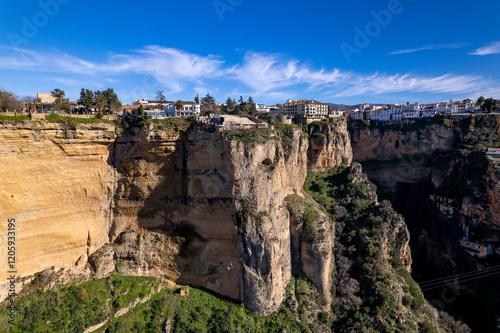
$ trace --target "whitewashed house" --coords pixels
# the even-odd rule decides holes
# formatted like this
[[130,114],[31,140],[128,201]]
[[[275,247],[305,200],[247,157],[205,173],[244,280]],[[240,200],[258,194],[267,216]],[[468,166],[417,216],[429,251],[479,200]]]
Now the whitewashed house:
[[182,106],[181,110],[177,110],[175,104],[168,104],[165,108],[165,113],[167,117],[183,117],[196,116],[200,116],[201,112],[201,105],[194,102],[183,102],[183,106]]
[[475,102],[474,104],[471,100],[467,99],[467,100],[460,102],[455,102],[458,114],[459,113],[474,112],[475,110]]

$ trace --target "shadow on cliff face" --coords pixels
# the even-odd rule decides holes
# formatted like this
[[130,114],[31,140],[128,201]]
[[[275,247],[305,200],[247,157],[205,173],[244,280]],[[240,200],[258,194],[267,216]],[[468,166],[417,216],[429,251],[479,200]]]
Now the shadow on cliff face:
[[[433,191],[428,184],[422,183],[415,184],[399,183],[397,187],[396,198],[393,202],[397,210],[403,214],[407,223],[412,236],[410,242],[413,260],[413,274],[430,303],[437,308],[465,321],[475,332],[496,332],[498,311],[500,305],[498,301],[500,280],[499,276],[491,273],[491,269],[497,267],[500,263],[499,257],[494,255],[487,259],[476,258],[462,248],[459,241],[464,236],[464,232],[457,216],[446,216],[438,209],[439,205],[429,200],[429,191]],[[408,193],[412,193],[412,200],[404,200]]]
[[191,128],[176,137],[166,137],[160,132],[155,132],[143,128],[135,132],[133,136],[122,136],[118,138],[113,148],[112,156],[108,162],[116,168],[117,178],[113,208],[113,218],[110,234],[111,242],[127,229],[145,229],[165,234],[180,246],[180,251],[173,261],[180,276],[174,280],[178,283],[208,288],[217,293],[235,299],[240,299],[239,282],[241,278],[241,268],[238,260],[239,254],[234,202],[230,188],[231,180],[231,161],[225,161],[227,165],[225,169],[219,166],[227,156],[223,156],[228,149],[218,133],[205,128],[199,129],[200,124],[192,124]]
[[498,146],[500,141],[500,117],[475,117],[458,123],[464,138],[447,152],[435,153],[419,158],[423,163],[413,163],[418,157],[388,161],[368,161],[363,163],[371,180],[376,184],[380,191],[378,196],[391,200],[396,210],[403,214],[412,236],[410,242],[413,260],[413,274],[430,302],[436,307],[464,320],[476,332],[496,332],[500,290],[500,278],[494,269],[500,264],[500,257],[495,254],[487,258],[479,258],[472,255],[461,246],[460,240],[464,237],[477,244],[490,244],[494,247],[500,246],[499,220],[499,180],[495,165],[485,155],[486,148]]

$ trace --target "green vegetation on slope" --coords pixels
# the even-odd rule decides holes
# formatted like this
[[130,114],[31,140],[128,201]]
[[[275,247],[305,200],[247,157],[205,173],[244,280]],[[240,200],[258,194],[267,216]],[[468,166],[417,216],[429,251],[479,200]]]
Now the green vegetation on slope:
[[29,120],[30,118],[30,117],[25,115],[17,116],[10,116],[0,115],[0,120],[16,121],[20,121]]
[[263,128],[259,129],[255,128],[253,129],[247,129],[225,130],[221,131],[222,135],[229,140],[234,141],[243,142],[246,147],[252,148],[259,144],[261,144],[271,140],[276,140],[277,138],[274,130],[267,128]]
[[334,284],[332,291],[334,297],[331,310],[333,315],[332,330],[348,331],[354,329],[359,332],[377,332],[383,330],[390,332],[437,332],[436,327],[440,327],[446,332],[466,332],[466,327],[454,322],[447,314],[441,313],[439,318],[435,318],[430,307],[426,303],[420,289],[406,269],[401,259],[401,249],[408,239],[407,231],[401,217],[392,208],[388,201],[377,203],[375,186],[364,178],[356,166],[348,167],[346,162],[326,173],[309,172],[303,188],[336,219],[335,261]]
[[115,123],[114,121],[106,119],[98,118],[85,118],[69,117],[65,117],[58,114],[52,114],[45,116],[45,119],[50,122],[61,122],[82,123],[109,123],[114,125]]
[[[172,325],[172,332],[282,332],[285,328],[286,332],[311,332],[307,327],[298,321],[297,313],[289,309],[285,301],[277,313],[268,317],[258,316],[251,313],[242,306],[216,297],[206,292],[190,288],[188,296],[181,296],[177,291],[170,289],[162,289],[157,292],[162,283],[157,279],[149,277],[129,277],[113,275],[107,278],[87,282],[80,285],[73,285],[59,287],[53,290],[37,292],[17,301],[17,314],[15,325],[8,324],[7,311],[3,308],[0,313],[0,332],[82,332],[88,327],[107,321],[105,325],[95,332],[159,332],[168,318]],[[307,281],[300,280],[301,294],[305,297],[315,290]],[[125,314],[116,318],[113,315],[119,310],[127,307],[137,300],[143,300]],[[299,306],[305,315],[309,300],[302,300]],[[287,292],[290,296],[290,287]]]

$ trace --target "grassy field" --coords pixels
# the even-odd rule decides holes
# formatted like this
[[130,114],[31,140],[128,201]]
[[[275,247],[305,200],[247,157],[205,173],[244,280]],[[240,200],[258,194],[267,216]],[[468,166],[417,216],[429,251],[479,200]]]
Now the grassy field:
[[[268,317],[258,316],[248,311],[241,305],[220,298],[201,290],[190,288],[188,296],[181,296],[177,290],[164,288],[160,280],[149,277],[129,277],[114,275],[107,278],[88,282],[78,285],[68,285],[44,292],[40,291],[16,301],[17,311],[14,325],[8,324],[7,309],[0,309],[0,332],[83,332],[86,328],[103,322],[107,323],[95,332],[159,332],[168,318],[172,325],[172,332],[280,332],[284,329],[288,332],[311,332],[297,319],[298,313],[290,311],[284,303],[277,313]],[[133,304],[137,300],[143,300],[121,317],[114,317],[116,312]]]
[[114,121],[106,119],[92,118],[84,118],[66,117],[56,114],[52,114],[45,116],[45,119],[50,122],[64,122],[66,121],[74,123],[109,123],[114,125],[115,123]]
[[29,120],[31,118],[28,116],[24,116],[26,115],[20,116],[8,116],[0,115],[0,120],[4,120],[19,121]]

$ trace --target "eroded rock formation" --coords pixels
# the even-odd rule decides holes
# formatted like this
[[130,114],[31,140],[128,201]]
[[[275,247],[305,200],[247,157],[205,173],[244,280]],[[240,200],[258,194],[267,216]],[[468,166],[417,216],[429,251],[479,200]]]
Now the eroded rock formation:
[[[110,150],[115,139],[114,126],[106,124],[93,124],[75,127],[59,124],[28,122],[1,122],[0,127],[0,208],[2,220],[1,226],[0,254],[6,261],[7,255],[7,219],[16,219],[16,269],[20,275],[29,275],[49,267],[76,262],[80,256],[94,252],[109,240],[108,234],[112,219],[111,207],[114,194],[115,170],[110,163]],[[0,280],[5,281],[6,270],[2,270]]]
[[[285,288],[290,279],[294,255],[301,260],[303,270],[321,291],[328,291],[331,281],[333,236],[327,216],[321,212],[323,240],[315,243],[298,241],[299,248],[291,250],[293,239],[290,214],[284,199],[291,195],[306,197],[302,188],[307,173],[309,141],[300,130],[276,133],[255,146],[249,146],[244,142],[226,139],[219,131],[191,130],[170,138],[163,132],[142,127],[132,136],[114,134],[112,125],[69,125],[31,122],[17,123],[3,122],[0,129],[2,143],[0,192],[5,216],[16,219],[18,227],[18,272],[23,277],[50,267],[79,264],[69,270],[87,270],[73,276],[89,276],[91,270],[100,277],[116,270],[125,274],[159,276],[179,283],[207,288],[219,294],[242,301],[251,311],[267,315],[277,309],[285,296]],[[323,132],[327,133],[327,143],[314,148],[313,170],[325,170],[340,163],[343,157],[350,161],[349,135],[344,125],[330,124]],[[309,237],[309,231],[303,233],[302,239]],[[2,251],[6,248],[2,238]],[[319,210],[316,204],[312,209]]]
[[410,156],[426,154],[431,154],[435,152],[451,150],[456,142],[461,140],[462,134],[460,128],[452,125],[446,126],[433,120],[420,120],[416,122],[415,121],[388,123],[381,122],[373,125],[367,125],[357,122],[350,122],[349,129],[352,139],[352,146],[354,159],[359,162],[370,160],[388,160]]

